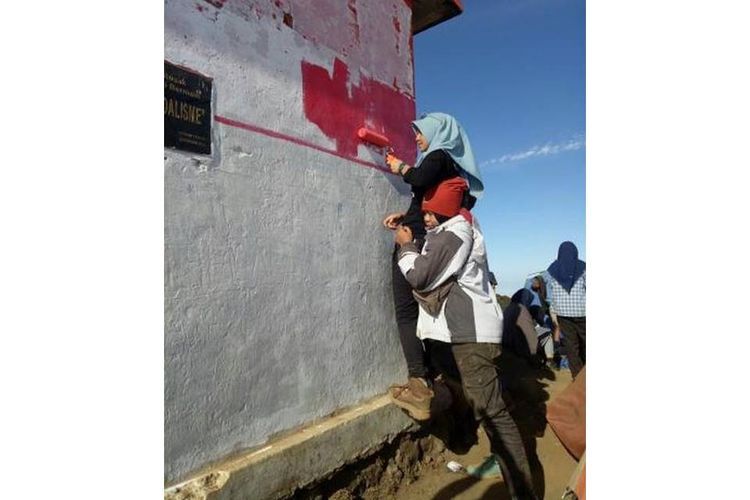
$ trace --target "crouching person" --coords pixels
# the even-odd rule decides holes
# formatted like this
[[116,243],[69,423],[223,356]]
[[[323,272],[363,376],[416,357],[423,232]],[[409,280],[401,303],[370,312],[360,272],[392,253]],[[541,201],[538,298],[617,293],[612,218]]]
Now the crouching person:
[[510,415],[502,398],[496,363],[501,351],[502,313],[489,283],[484,241],[469,212],[460,208],[463,194],[467,187],[464,179],[457,177],[443,181],[426,193],[422,205],[427,233],[422,251],[418,251],[408,227],[399,227],[394,238],[400,247],[398,254],[398,264],[406,279],[413,287],[420,306],[416,334],[428,345],[431,358],[441,358],[439,351],[446,352],[455,359],[463,392],[472,407],[474,415],[488,435],[492,451],[496,455],[512,497],[522,499],[534,499],[530,467],[518,428]]
[[544,327],[544,319],[539,306],[533,305],[534,296],[531,290],[524,288],[518,290],[511,298],[511,302],[503,312],[503,323],[502,348],[513,353],[526,360],[534,367],[545,367],[547,361],[552,359],[554,354],[552,342],[552,335],[550,329]]

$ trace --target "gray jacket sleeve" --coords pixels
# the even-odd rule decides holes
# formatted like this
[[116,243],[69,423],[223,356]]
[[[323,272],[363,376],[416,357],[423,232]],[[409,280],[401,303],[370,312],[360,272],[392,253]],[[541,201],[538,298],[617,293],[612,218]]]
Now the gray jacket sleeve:
[[430,291],[447,281],[451,276],[455,275],[463,268],[471,250],[471,243],[463,241],[459,236],[449,231],[444,231],[431,238],[424,254],[416,254],[414,246],[403,245],[399,252],[399,266],[402,272],[413,288],[421,292]]

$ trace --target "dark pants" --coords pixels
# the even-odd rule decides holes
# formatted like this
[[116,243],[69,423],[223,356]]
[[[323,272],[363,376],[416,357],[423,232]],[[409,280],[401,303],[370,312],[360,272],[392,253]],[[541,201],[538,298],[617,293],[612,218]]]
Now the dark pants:
[[[412,293],[412,287],[403,275],[397,263],[397,255],[398,247],[395,247],[392,258],[392,285],[396,319],[398,328],[401,346],[406,360],[409,377],[427,377],[424,349],[421,341],[416,334],[417,322],[419,311],[419,306]],[[417,246],[421,251],[423,241],[416,240]]]
[[565,343],[570,370],[573,377],[576,377],[585,365],[586,359],[585,350],[586,352],[586,317],[570,317],[558,316],[559,325],[565,337]]
[[498,344],[472,343],[452,344],[428,340],[431,364],[449,377],[454,366],[458,369],[463,390],[477,420],[481,424],[488,436],[491,446],[491,451],[498,456],[501,469],[511,495],[523,499],[534,499],[532,478],[529,463],[520,433],[501,396],[501,388],[496,364],[502,350]]

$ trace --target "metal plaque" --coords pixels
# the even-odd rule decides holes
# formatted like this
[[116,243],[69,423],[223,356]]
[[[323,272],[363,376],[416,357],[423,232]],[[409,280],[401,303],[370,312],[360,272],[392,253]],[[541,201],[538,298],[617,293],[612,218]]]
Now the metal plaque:
[[165,147],[173,148],[203,154],[211,154],[211,98],[212,80],[202,75],[177,66],[165,61],[164,76],[165,89],[164,106],[164,119]]

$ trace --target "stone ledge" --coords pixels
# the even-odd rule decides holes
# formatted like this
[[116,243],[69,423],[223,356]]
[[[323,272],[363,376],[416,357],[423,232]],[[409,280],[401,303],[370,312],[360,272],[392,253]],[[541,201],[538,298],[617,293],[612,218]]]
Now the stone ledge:
[[415,430],[419,427],[384,395],[307,426],[291,434],[268,443],[261,447],[222,462],[185,481],[164,489],[165,500],[183,500],[274,499],[288,496],[298,488],[320,480],[330,475],[345,465],[368,455],[403,432]]

